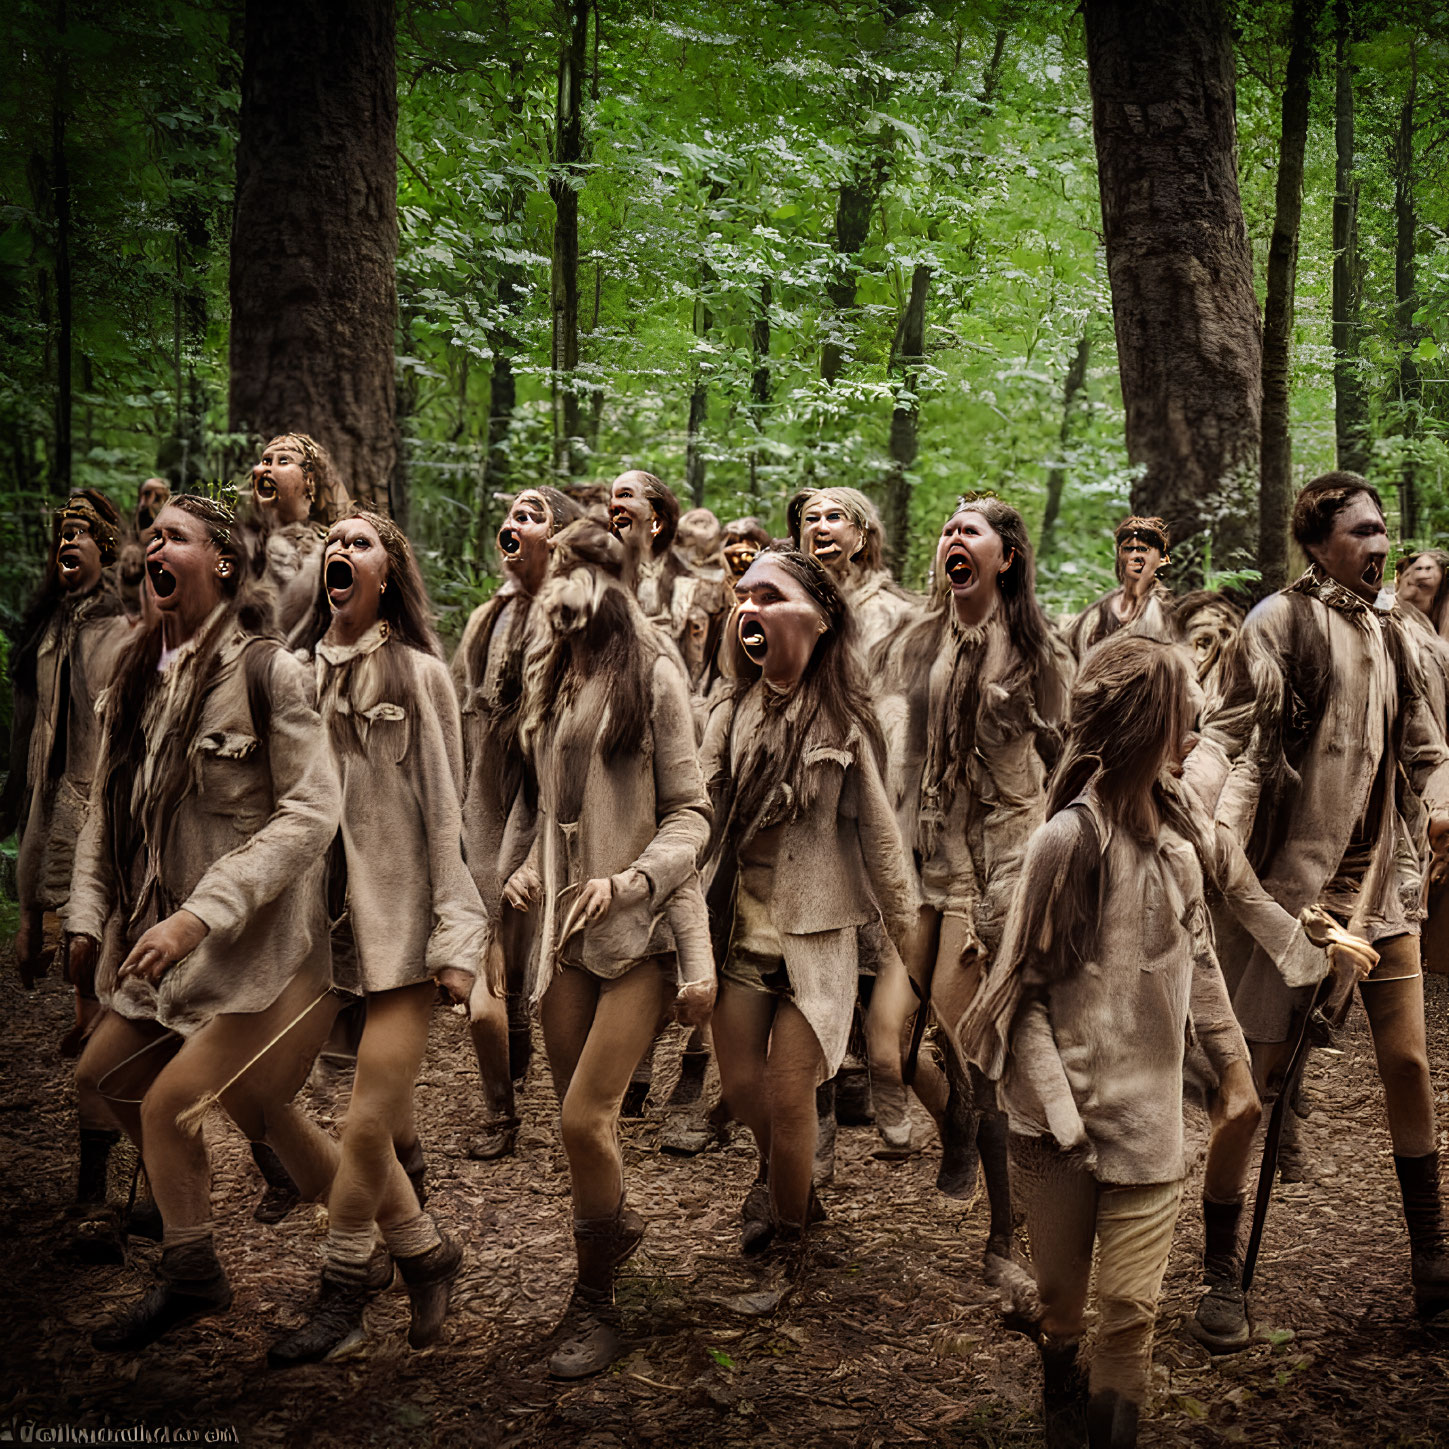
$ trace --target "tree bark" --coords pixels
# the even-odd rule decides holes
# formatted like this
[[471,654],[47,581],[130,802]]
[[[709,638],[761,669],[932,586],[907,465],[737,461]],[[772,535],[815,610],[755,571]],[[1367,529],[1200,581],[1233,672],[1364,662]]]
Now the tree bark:
[[1038,558],[1045,558],[1052,548],[1055,527],[1059,517],[1066,478],[1065,452],[1070,438],[1077,399],[1084,388],[1090,353],[1090,336],[1085,330],[1079,340],[1064,382],[1062,416],[1059,432],[1059,456],[1049,470],[1046,482],[1046,498],[1038,548]]
[[[700,440],[708,415],[708,388],[707,373],[702,359],[696,359],[687,423],[685,469],[685,487],[695,507],[703,507],[705,492],[705,463]],[[708,177],[706,184],[705,242],[699,270],[699,289],[696,295],[693,316],[693,334],[702,340],[710,334],[714,319],[708,304],[708,296],[718,279],[707,259],[708,214],[725,192],[726,184],[722,177]]]
[[1200,578],[1207,543],[1220,566],[1246,562],[1256,534],[1251,482],[1257,463],[1260,421],[1262,342],[1249,247],[1236,177],[1234,52],[1220,0],[1085,0],[1086,36],[1104,230],[1130,459],[1145,468],[1132,493],[1133,511],[1163,516],[1174,534],[1175,580]]
[[886,479],[883,524],[898,569],[909,555],[911,482],[908,474],[918,455],[919,398],[917,392],[920,366],[924,360],[926,308],[932,269],[926,264],[914,266],[908,300],[899,320],[892,350],[892,364],[900,376],[890,425],[889,448],[892,464]]
[[1332,341],[1334,356],[1336,453],[1338,468],[1363,473],[1369,461],[1368,405],[1359,363],[1361,342],[1360,319],[1362,276],[1358,244],[1358,184],[1355,172],[1355,123],[1354,68],[1347,52],[1351,39],[1347,0],[1336,0],[1335,191],[1333,208]]
[[71,195],[66,142],[69,100],[69,77],[67,0],[58,0],[56,9],[55,88],[52,110],[51,174],[55,223],[55,268],[57,329],[55,417],[55,446],[52,471],[54,490],[59,494],[69,490],[72,480],[72,424],[73,414],[72,359],[73,299],[71,272]]
[[580,408],[575,376],[579,354],[578,220],[580,187],[583,181],[582,85],[587,63],[587,38],[591,0],[568,0],[560,6],[560,31],[553,159],[548,186],[555,206],[551,279],[554,471],[565,480],[583,466]]
[[[1398,382],[1400,431],[1407,444],[1418,434],[1422,387],[1415,350],[1420,335],[1413,319],[1418,306],[1416,249],[1418,225],[1414,147],[1417,95],[1417,39],[1410,43],[1410,76],[1408,89],[1401,107],[1393,150],[1395,225],[1395,329],[1399,355]],[[1413,539],[1418,531],[1417,469],[1412,455],[1406,452],[1399,480],[1401,538]]]
[[302,429],[326,445],[353,496],[375,508],[405,513],[405,498],[395,496],[396,164],[395,18],[393,0],[356,0],[344,7],[321,0],[247,0],[235,209],[231,241],[230,413],[232,430],[256,435]]
[[1274,226],[1270,242],[1263,335],[1258,562],[1264,591],[1276,591],[1288,583],[1288,528],[1293,493],[1291,467],[1290,392],[1296,273],[1313,58],[1322,0],[1292,0],[1290,46],[1282,105]]
[[[772,398],[772,385],[769,358],[771,342],[771,328],[769,310],[772,304],[772,282],[767,276],[761,280],[758,307],[751,324],[751,348],[754,365],[751,379],[749,416],[757,440],[764,434],[767,412]],[[749,449],[750,493],[752,507],[756,507],[760,496],[758,475],[759,449],[757,445]]]

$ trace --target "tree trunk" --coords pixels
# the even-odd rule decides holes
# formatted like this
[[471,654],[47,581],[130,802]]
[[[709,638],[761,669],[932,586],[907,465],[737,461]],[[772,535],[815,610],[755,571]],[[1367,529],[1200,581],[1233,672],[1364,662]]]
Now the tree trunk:
[[[685,467],[685,486],[695,507],[703,507],[705,490],[705,465],[700,440],[708,415],[708,382],[703,358],[696,358],[688,416]],[[693,330],[695,338],[704,339],[710,334],[714,320],[708,304],[708,296],[719,279],[708,261],[709,210],[716,205],[727,188],[723,177],[707,177],[706,210],[698,289],[693,314]]]
[[[1401,107],[1393,151],[1395,222],[1395,306],[1396,339],[1399,351],[1398,385],[1401,434],[1407,444],[1418,434],[1422,386],[1415,351],[1419,333],[1413,319],[1418,306],[1416,248],[1418,223],[1414,158],[1415,114],[1417,99],[1417,41],[1411,41],[1409,86]],[[1418,504],[1415,459],[1406,451],[1399,482],[1400,504],[1400,538],[1413,539],[1418,533]]]
[[1068,369],[1063,391],[1062,419],[1059,431],[1059,456],[1049,470],[1046,482],[1046,498],[1038,548],[1038,559],[1045,558],[1052,547],[1054,531],[1059,517],[1066,476],[1065,455],[1070,436],[1076,401],[1085,384],[1090,352],[1090,337],[1085,330],[1078,342],[1076,350]]
[[1335,194],[1333,207],[1332,342],[1334,357],[1336,454],[1338,468],[1363,473],[1369,461],[1368,405],[1359,365],[1362,274],[1358,246],[1358,184],[1355,172],[1355,125],[1354,68],[1349,58],[1350,28],[1347,0],[1336,0]]
[[[489,332],[489,345],[492,356],[486,450],[475,507],[474,556],[483,559],[493,531],[491,523],[495,495],[511,492],[512,459],[509,445],[517,390],[512,358],[519,344],[511,333],[500,328]],[[497,290],[500,309],[505,315],[512,316],[519,292],[520,271],[514,263],[502,263]]]
[[360,0],[343,7],[320,0],[247,0],[234,220],[231,241],[230,413],[232,431],[263,435],[290,430],[308,431],[327,446],[353,496],[375,508],[405,513],[405,498],[392,496],[396,458],[394,359],[397,297],[395,14],[393,0]]
[[551,274],[554,471],[565,481],[583,466],[580,409],[575,376],[579,355],[578,222],[580,186],[583,182],[582,84],[587,62],[588,19],[592,0],[569,0],[561,16],[554,145],[548,188],[556,207]]
[[856,257],[869,236],[873,211],[889,173],[892,131],[886,127],[854,161],[849,175],[839,186],[835,216],[833,246],[837,255],[825,290],[834,313],[822,348],[821,379],[833,386],[843,368],[846,352],[844,328],[854,314],[857,286]]
[[55,446],[52,471],[54,488],[58,495],[69,490],[72,480],[72,351],[73,301],[71,271],[71,194],[66,145],[67,113],[69,102],[69,77],[67,23],[67,0],[58,0],[56,12],[55,89],[52,110],[51,174],[55,220],[55,271],[57,319],[55,422]]
[[[751,379],[749,417],[757,439],[763,435],[772,394],[771,373],[769,359],[771,340],[770,308],[772,304],[772,284],[767,276],[761,280],[758,308],[751,324],[751,348],[754,365]],[[751,446],[749,453],[751,508],[757,507],[760,494],[758,477],[759,447]]]
[[1175,579],[1201,577],[1203,551],[1209,541],[1219,566],[1246,562],[1256,534],[1251,482],[1258,461],[1262,345],[1251,258],[1236,175],[1234,54],[1227,21],[1219,0],[1085,0],[1087,50],[1104,229],[1130,459],[1146,469],[1132,491],[1133,511],[1165,517],[1174,537]]
[[1258,560],[1264,591],[1276,591],[1288,583],[1288,528],[1292,505],[1291,436],[1289,410],[1296,273],[1313,58],[1322,0],[1294,0],[1291,13],[1291,38],[1282,107],[1274,225],[1270,242],[1263,336]]
[[883,525],[899,572],[909,554],[911,481],[908,475],[918,456],[919,399],[916,391],[919,380],[919,367],[924,362],[926,306],[932,270],[928,265],[918,263],[913,270],[909,296],[896,330],[892,362],[901,374],[890,425],[889,448],[892,464],[886,480]]

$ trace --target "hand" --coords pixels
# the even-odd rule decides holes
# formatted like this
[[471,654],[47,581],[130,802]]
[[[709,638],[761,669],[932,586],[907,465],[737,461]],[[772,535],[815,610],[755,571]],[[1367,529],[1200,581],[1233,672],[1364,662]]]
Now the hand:
[[455,967],[447,967],[438,972],[436,980],[439,986],[453,1003],[466,1003],[471,996],[475,978],[467,972]]
[[122,963],[118,972],[118,980],[125,980],[133,977],[155,983],[170,969],[197,948],[208,934],[209,927],[190,911],[180,909],[145,932]]
[[1329,977],[1332,984],[1324,1010],[1331,1020],[1343,1008],[1357,983],[1367,978],[1378,962],[1378,953],[1367,943],[1343,933],[1343,939],[1333,941],[1327,948],[1330,970]]
[[1214,1123],[1256,1123],[1261,1114],[1261,1103],[1254,1081],[1250,1062],[1243,1057],[1229,1064],[1222,1073],[1215,1104]]
[[526,861],[512,875],[504,887],[504,899],[513,909],[526,913],[539,897],[541,890],[541,881],[537,871]]
[[67,935],[65,939],[65,970],[67,980],[85,996],[95,996],[95,975],[98,957],[98,944],[93,938],[83,935]]
[[702,1027],[709,1021],[716,999],[716,981],[712,979],[687,982],[679,985],[673,1008],[673,1015],[675,1020],[692,1029]]
[[607,915],[613,904],[613,878],[594,878],[587,881],[581,886],[576,903],[577,916],[589,925],[602,920]]

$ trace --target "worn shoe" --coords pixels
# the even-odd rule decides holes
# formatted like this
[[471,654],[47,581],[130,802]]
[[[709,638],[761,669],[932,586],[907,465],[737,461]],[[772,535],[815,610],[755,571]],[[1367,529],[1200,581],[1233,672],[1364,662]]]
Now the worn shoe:
[[410,1257],[398,1257],[394,1261],[407,1286],[411,1305],[411,1319],[408,1337],[410,1347],[418,1349],[430,1346],[440,1338],[445,1323],[452,1285],[462,1266],[463,1252],[461,1243],[445,1235],[436,1246],[424,1253]]
[[748,1255],[759,1254],[768,1246],[774,1234],[774,1224],[771,1209],[768,1180],[758,1179],[751,1184],[741,1209],[741,1253]]
[[341,1356],[364,1341],[363,1315],[369,1295],[365,1281],[336,1278],[324,1271],[318,1300],[309,1321],[275,1341],[268,1350],[267,1361],[271,1368],[284,1368]]
[[1449,1252],[1446,1247],[1439,1182],[1439,1155],[1437,1151],[1418,1157],[1394,1156],[1411,1246],[1411,1280],[1416,1311],[1423,1316],[1433,1316],[1449,1308]]
[[1060,1343],[1044,1338],[1038,1344],[1043,1370],[1043,1427],[1046,1449],[1086,1449],[1088,1384],[1078,1362],[1078,1343],[1074,1341]]
[[1242,1260],[1238,1250],[1239,1226],[1244,1206],[1242,1199],[1221,1204],[1204,1197],[1202,1204],[1204,1224],[1204,1279],[1207,1289],[1187,1327],[1192,1337],[1214,1354],[1232,1353],[1245,1349],[1251,1339],[1245,1295],[1241,1287]]
[[621,1316],[610,1295],[592,1292],[576,1284],[558,1331],[561,1341],[551,1356],[547,1366],[550,1377],[566,1381],[582,1379],[601,1372],[619,1359],[624,1352]]
[[173,1329],[196,1318],[228,1309],[232,1301],[232,1291],[225,1273],[215,1255],[214,1244],[210,1240],[163,1249],[160,1282],[146,1294],[92,1334],[92,1346],[102,1352],[136,1351],[153,1343]]
[[93,1204],[72,1223],[65,1240],[66,1249],[79,1261],[90,1266],[106,1266],[123,1264],[126,1260],[125,1239],[122,1231],[120,1210],[106,1204]]
[[480,1135],[469,1140],[466,1156],[475,1161],[492,1161],[513,1155],[515,1151],[519,1124],[517,1118],[512,1118],[483,1123]]
[[254,1220],[271,1225],[281,1221],[300,1203],[300,1192],[274,1150],[264,1142],[254,1142],[251,1146],[253,1158],[266,1183],[265,1189],[253,1212]]

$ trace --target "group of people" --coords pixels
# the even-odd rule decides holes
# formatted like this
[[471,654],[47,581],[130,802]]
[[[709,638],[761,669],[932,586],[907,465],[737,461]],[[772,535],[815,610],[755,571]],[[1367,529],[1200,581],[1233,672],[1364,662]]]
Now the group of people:
[[[916,1150],[907,1094],[921,1101],[940,1135],[939,1189],[990,1204],[984,1275],[1040,1350],[1049,1445],[1131,1446],[1149,1379],[1153,1322],[1185,1179],[1184,1082],[1203,1094],[1212,1124],[1204,1182],[1204,1293],[1190,1328],[1215,1353],[1248,1344],[1241,1219],[1262,1102],[1292,1089],[1303,1040],[1359,993],[1374,1038],[1421,1312],[1449,1309],[1449,1280],[1417,935],[1430,875],[1449,842],[1449,555],[1407,558],[1396,595],[1383,587],[1389,544],[1378,494],[1357,474],[1328,473],[1302,490],[1292,520],[1308,569],[1248,615],[1214,592],[1175,598],[1162,580],[1171,541],[1161,519],[1129,517],[1115,533],[1118,587],[1073,619],[1052,621],[1037,601],[1033,546],[1019,510],[990,492],[964,496],[941,526],[924,596],[893,581],[877,510],[854,488],[809,487],[788,502],[788,539],[680,504],[657,476],[630,470],[602,490],[523,489],[496,535],[503,582],[470,619],[449,668],[410,543],[389,518],[350,503],[323,447],[288,433],[263,448],[241,507],[149,482],[130,521],[97,491],[76,492],[58,513],[50,569],[11,653],[17,719],[5,811],[20,835],[18,964],[27,985],[47,969],[46,914],[59,914],[64,971],[74,990],[79,1177],[69,1236],[82,1257],[116,1262],[126,1232],[161,1237],[159,1282],[94,1333],[100,1350],[136,1350],[232,1297],[215,1244],[203,1119],[219,1105],[251,1140],[275,1216],[300,1199],[327,1203],[329,1232],[316,1303],[269,1351],[276,1367],[334,1356],[362,1339],[365,1304],[400,1272],[410,1294],[412,1347],[440,1337],[462,1245],[430,1216],[412,1096],[439,994],[466,1005],[485,1106],[468,1152],[483,1161],[514,1152],[534,1016],[541,1026],[570,1176],[577,1275],[548,1366],[562,1380],[600,1372],[624,1351],[614,1278],[647,1231],[647,1205],[627,1200],[620,1113],[642,1110],[655,1040],[671,1019],[690,1029],[663,1139],[667,1150],[698,1152],[732,1119],[753,1134],[759,1167],[741,1194],[740,1246],[784,1291],[806,1271],[838,1121],[874,1120],[886,1156]],[[338,1141],[292,1101],[323,1047],[355,1055],[353,1091]],[[123,1132],[139,1149],[149,1188],[123,1211],[107,1200],[107,1159]],[[1089,1368],[1078,1358],[1096,1244],[1098,1331]],[[721,1089],[713,1110],[702,1087],[712,1053]]]

